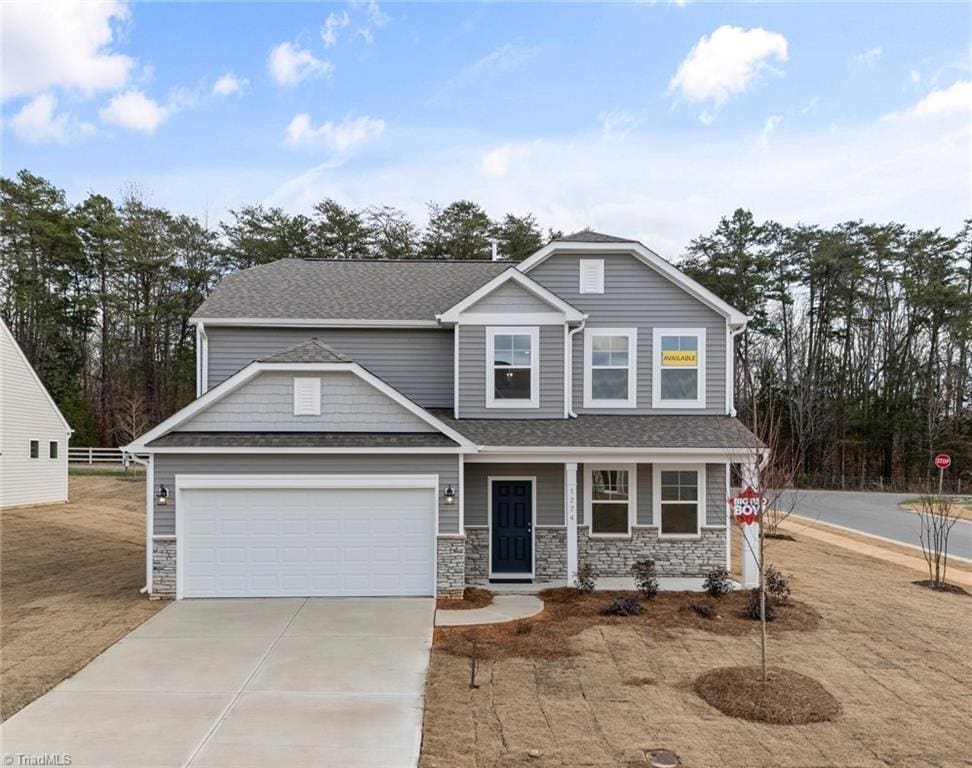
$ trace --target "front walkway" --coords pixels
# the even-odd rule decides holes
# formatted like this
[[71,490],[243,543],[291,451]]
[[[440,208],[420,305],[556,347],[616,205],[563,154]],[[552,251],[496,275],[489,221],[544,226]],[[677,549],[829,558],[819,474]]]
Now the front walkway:
[[274,598],[258,599],[189,600],[172,603],[81,670],[1,725],[3,753],[16,756],[70,755],[72,766],[165,768],[281,765],[363,767],[416,766],[420,747],[426,673],[432,636],[434,600],[385,598],[341,599]]
[[544,605],[543,601],[534,595],[501,595],[497,594],[490,605],[482,608],[463,610],[436,610],[435,626],[463,626],[502,623],[531,617],[541,612]]

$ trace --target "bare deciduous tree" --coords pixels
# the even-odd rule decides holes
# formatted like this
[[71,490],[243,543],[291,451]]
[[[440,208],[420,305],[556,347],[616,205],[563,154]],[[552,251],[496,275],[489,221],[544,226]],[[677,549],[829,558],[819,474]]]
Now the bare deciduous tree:
[[919,497],[917,512],[920,523],[920,539],[922,551],[928,567],[931,584],[936,590],[946,587],[946,575],[948,556],[948,542],[951,531],[959,517],[950,496],[929,492]]

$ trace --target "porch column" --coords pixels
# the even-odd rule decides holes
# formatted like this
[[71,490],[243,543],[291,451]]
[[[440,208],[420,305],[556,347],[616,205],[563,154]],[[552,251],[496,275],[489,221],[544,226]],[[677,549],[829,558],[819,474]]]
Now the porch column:
[[565,463],[565,514],[567,558],[567,586],[575,586],[578,567],[577,522],[577,463]]
[[[757,587],[759,582],[758,560],[759,546],[759,523],[741,524],[743,542],[741,554],[742,570],[742,587],[747,588]],[[740,466],[743,489],[750,485],[755,491],[760,492],[757,466],[755,462],[743,462]]]

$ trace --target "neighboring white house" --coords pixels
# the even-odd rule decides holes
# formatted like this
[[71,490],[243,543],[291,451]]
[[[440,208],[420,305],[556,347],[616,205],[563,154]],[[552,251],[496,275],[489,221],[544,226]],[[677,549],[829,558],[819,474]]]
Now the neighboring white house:
[[13,337],[7,325],[0,318],[0,507],[6,507],[68,501],[68,442],[72,430]]

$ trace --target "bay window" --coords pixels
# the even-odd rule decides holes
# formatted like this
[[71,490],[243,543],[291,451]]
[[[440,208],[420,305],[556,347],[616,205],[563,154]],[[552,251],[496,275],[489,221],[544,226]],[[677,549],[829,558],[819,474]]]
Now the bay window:
[[699,465],[663,465],[655,464],[653,481],[655,500],[654,509],[660,537],[697,537],[701,535],[701,521],[704,514],[704,492],[705,476],[704,467]]
[[632,328],[620,329],[598,328],[587,328],[585,332],[584,408],[630,408],[636,406],[636,388],[637,330]]
[[655,328],[653,332],[653,408],[705,408],[705,329]]
[[630,536],[632,525],[636,515],[636,496],[635,492],[636,476],[636,469],[634,465],[585,465],[585,511],[591,536]]
[[487,342],[487,361],[486,406],[494,408],[526,407],[539,408],[539,385],[537,363],[539,352],[539,333],[537,328],[486,328]]

